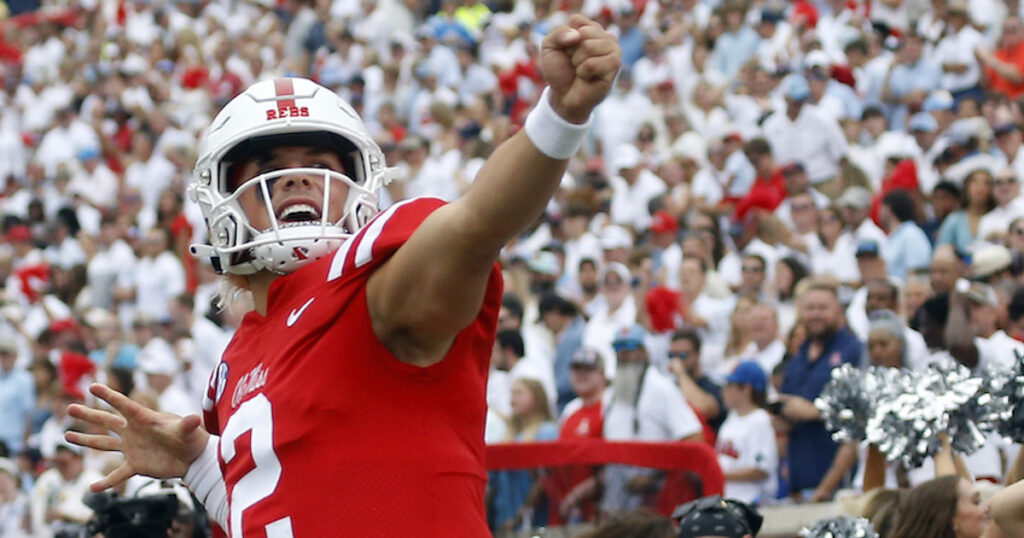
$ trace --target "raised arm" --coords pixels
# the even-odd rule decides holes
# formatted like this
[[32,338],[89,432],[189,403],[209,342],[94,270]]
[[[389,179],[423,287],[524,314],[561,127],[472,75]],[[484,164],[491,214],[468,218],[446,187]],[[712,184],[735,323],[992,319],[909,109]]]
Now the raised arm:
[[583,16],[573,15],[566,25],[553,30],[544,40],[541,53],[541,71],[549,87],[523,130],[495,149],[466,195],[431,214],[400,250],[368,280],[367,300],[376,335],[402,361],[423,365],[440,362],[457,333],[473,321],[480,310],[493,265],[503,245],[539,217],[564,173],[568,156],[578,148],[592,110],[608,93],[620,64],[620,50],[613,36]]

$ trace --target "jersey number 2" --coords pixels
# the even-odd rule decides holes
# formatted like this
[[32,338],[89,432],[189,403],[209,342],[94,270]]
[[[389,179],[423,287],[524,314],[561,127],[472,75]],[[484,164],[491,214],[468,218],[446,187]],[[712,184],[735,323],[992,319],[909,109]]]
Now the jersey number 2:
[[[221,456],[226,465],[236,456],[235,441],[247,431],[251,431],[250,449],[255,467],[239,479],[231,490],[229,500],[231,537],[242,537],[242,515],[245,510],[274,492],[280,479],[282,466],[273,448],[273,422],[270,403],[264,394],[259,394],[242,404],[230,418],[223,431],[220,446]],[[267,538],[293,538],[290,516],[269,523],[265,528]]]

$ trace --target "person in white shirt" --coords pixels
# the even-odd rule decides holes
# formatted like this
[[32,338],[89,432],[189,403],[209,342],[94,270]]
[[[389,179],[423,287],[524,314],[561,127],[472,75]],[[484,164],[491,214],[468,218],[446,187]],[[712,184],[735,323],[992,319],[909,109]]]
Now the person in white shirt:
[[189,356],[182,357],[188,367],[182,378],[185,391],[190,394],[193,401],[201,401],[206,393],[209,380],[232,336],[205,316],[195,316],[195,305],[193,294],[183,293],[172,299],[169,306],[169,311],[175,329],[191,340],[193,349]]
[[763,407],[766,402],[767,377],[757,362],[747,361],[739,364],[727,378],[722,394],[725,405],[729,412],[718,433],[715,449],[726,481],[724,495],[751,504],[775,498],[777,487],[778,454],[770,415]]
[[992,195],[996,202],[996,206],[983,215],[979,221],[976,236],[980,241],[1001,242],[1005,238],[1010,224],[1014,219],[1024,216],[1024,198],[1020,198],[1020,184],[1016,173],[1012,168],[1006,167],[996,172],[993,178]]
[[[726,300],[714,299],[703,293],[708,268],[703,259],[684,255],[680,271],[680,288],[683,293],[686,306],[684,321],[697,328],[703,342],[708,351],[704,356],[712,360],[720,359],[721,353],[725,348],[729,333],[731,313],[734,305],[734,300]],[[704,365],[709,372],[718,371],[717,364],[708,363]]]
[[[540,383],[548,397],[548,401],[553,413],[557,399],[557,393],[552,365],[545,360],[534,357],[524,356],[525,349],[522,336],[518,330],[510,329],[500,331],[496,336],[495,342],[492,352],[492,361],[496,369],[507,372],[507,379],[493,387],[496,404],[493,408],[507,418],[511,418],[511,382],[517,379],[534,379]],[[503,392],[508,391],[507,395]]]
[[827,195],[836,196],[840,185],[835,180],[839,170],[839,165],[847,153],[847,142],[837,122],[821,113],[815,106],[805,103],[810,95],[809,85],[803,75],[791,75],[785,84],[786,110],[773,113],[763,124],[763,136],[771,141],[773,156],[778,163],[800,162],[805,167],[808,177],[816,189]]
[[[602,301],[588,320],[583,336],[583,345],[596,349],[605,357],[616,357],[612,345],[614,335],[620,330],[631,326],[637,319],[637,306],[631,291],[631,275],[627,267],[617,262],[612,262],[606,266],[601,277],[600,296]],[[616,360],[607,360],[605,364],[606,376],[610,379],[614,379],[616,368]]]
[[941,81],[942,88],[953,94],[954,98],[973,90],[979,90],[980,66],[974,52],[977,47],[985,45],[985,37],[971,25],[966,0],[954,0],[948,5],[946,22],[947,26],[946,35],[937,44],[934,55],[942,66],[943,75]]
[[174,351],[168,343],[161,338],[157,337],[150,340],[141,350],[139,354],[138,370],[145,376],[146,385],[155,393],[159,411],[185,416],[200,412],[200,400],[194,399],[180,387],[181,381],[181,364]]
[[[674,381],[650,364],[644,341],[647,333],[642,326],[635,324],[620,330],[614,335],[613,346],[619,367],[610,387],[610,396],[604,416],[604,438],[611,441],[676,441],[680,440],[703,441],[702,425],[683,397],[682,393]],[[601,501],[601,509],[608,514],[631,510],[641,506],[647,493],[655,491],[660,481],[656,472],[649,469],[620,465],[607,465],[604,471],[604,495]]]
[[841,211],[847,229],[853,236],[855,246],[867,241],[874,241],[881,248],[885,243],[887,237],[884,231],[873,222],[868,216],[870,212],[872,195],[868,189],[860,186],[852,186],[847,188],[836,202]]
[[119,186],[118,178],[110,168],[103,162],[98,148],[87,148],[78,152],[77,157],[81,164],[81,168],[74,174],[68,187],[71,192],[80,196],[97,208],[112,208],[116,205]]
[[83,498],[89,491],[89,485],[101,479],[103,475],[94,470],[87,469],[84,464],[83,448],[71,445],[62,439],[53,458],[54,467],[40,475],[32,491],[30,498],[30,508],[33,536],[37,538],[51,538],[64,525],[70,523],[85,524],[91,517],[94,511],[84,504]]
[[664,181],[644,166],[641,152],[633,145],[625,144],[615,149],[611,156],[613,167],[616,173],[609,180],[613,190],[610,215],[613,223],[625,226],[631,226],[636,232],[642,232],[650,226],[651,214],[647,206],[652,199],[665,193],[667,189]]
[[143,255],[139,258],[131,279],[134,286],[134,296],[136,308],[158,320],[169,319],[168,304],[172,298],[185,291],[185,272],[180,260],[167,249],[168,241],[166,231],[154,228],[146,234],[143,247]]

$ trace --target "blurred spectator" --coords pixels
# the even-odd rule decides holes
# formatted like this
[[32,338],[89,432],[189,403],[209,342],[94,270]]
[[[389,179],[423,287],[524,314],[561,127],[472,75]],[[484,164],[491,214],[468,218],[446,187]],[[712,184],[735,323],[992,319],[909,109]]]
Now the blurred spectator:
[[538,309],[541,322],[551,333],[555,340],[555,352],[553,364],[554,378],[557,391],[557,406],[560,412],[569,401],[578,395],[574,392],[570,379],[571,360],[582,345],[583,332],[586,324],[584,319],[573,303],[557,295],[546,295],[540,299]]
[[842,315],[836,290],[828,285],[816,284],[808,288],[800,299],[800,318],[806,324],[807,338],[786,366],[779,398],[783,403],[780,416],[789,431],[788,455],[790,487],[794,497],[817,501],[829,499],[840,484],[846,471],[852,463],[852,455],[840,450],[827,431],[813,402],[830,378],[831,370],[845,363],[858,364],[862,356],[862,344],[843,324]]
[[86,468],[83,461],[84,449],[62,441],[56,448],[53,458],[53,468],[41,474],[32,491],[30,504],[33,536],[46,538],[54,536],[70,524],[85,524],[92,515],[92,510],[84,504],[83,498],[89,490],[89,485],[103,477],[100,473]]
[[28,536],[29,509],[28,498],[20,489],[20,472],[15,462],[7,458],[0,458],[0,532],[4,537],[19,538]]
[[676,381],[687,402],[694,411],[716,431],[725,417],[721,386],[709,378],[702,370],[701,351],[701,339],[693,329],[680,329],[672,334],[668,355],[668,371],[675,376]]
[[[680,390],[669,378],[650,365],[649,358],[644,342],[646,332],[642,326],[633,324],[615,333],[613,344],[619,365],[611,385],[611,398],[604,416],[604,438],[611,440],[669,441],[674,440],[703,440],[699,421],[684,399]],[[656,471],[616,464],[606,466],[604,472],[604,492],[601,502],[601,511],[610,514],[632,510],[644,504],[647,496],[657,491],[662,479]]]
[[[542,504],[542,483],[533,472],[524,470],[502,471],[492,474],[495,519],[500,535],[506,535],[521,527],[534,528],[546,526],[547,513]],[[536,379],[519,378],[512,380],[511,389],[512,414],[509,419],[508,441],[521,442],[552,440],[558,437],[557,428],[552,418],[543,386]]]
[[931,245],[927,238],[915,222],[914,207],[909,194],[902,190],[893,190],[881,202],[880,219],[884,228],[891,234],[881,251],[889,275],[902,279],[911,270],[927,266],[931,255]]
[[24,446],[24,442],[30,432],[31,413],[35,405],[35,388],[32,377],[25,369],[16,366],[17,349],[12,339],[0,336],[0,403],[0,439],[12,453],[20,452]]
[[769,501],[774,498],[777,487],[776,476],[778,465],[778,454],[775,444],[775,434],[769,413],[763,407],[767,405],[767,377],[756,361],[741,362],[726,379],[723,395],[725,406],[729,411],[718,432],[716,449],[726,482],[724,495],[752,504]]

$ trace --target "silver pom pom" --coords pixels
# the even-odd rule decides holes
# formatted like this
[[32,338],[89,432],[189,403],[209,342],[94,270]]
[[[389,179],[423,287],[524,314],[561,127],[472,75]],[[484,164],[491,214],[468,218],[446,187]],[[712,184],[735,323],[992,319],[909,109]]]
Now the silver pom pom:
[[997,405],[991,393],[992,381],[973,376],[967,368],[952,361],[935,362],[925,372],[903,371],[894,379],[895,383],[880,393],[875,409],[867,425],[867,441],[877,445],[890,461],[897,460],[909,468],[917,468],[940,448],[939,433],[947,433],[955,450],[969,455],[985,444],[985,433],[993,431],[1005,413],[1006,406]]
[[987,372],[992,395],[996,405],[1006,405],[1002,412],[1002,418],[998,423],[997,430],[999,434],[1015,443],[1024,443],[1024,355],[1014,350],[1015,358],[1013,370],[1007,371],[999,371],[993,368]]
[[798,533],[801,538],[880,538],[870,522],[864,518],[848,516],[840,516],[833,518],[819,520],[810,528],[805,527]]
[[880,391],[890,386],[896,371],[892,369],[872,367],[866,370],[858,369],[847,363],[831,371],[831,379],[814,403],[819,410],[828,430],[832,431],[832,439],[840,444],[849,441],[863,441],[866,437],[866,424],[874,410],[875,401]]

